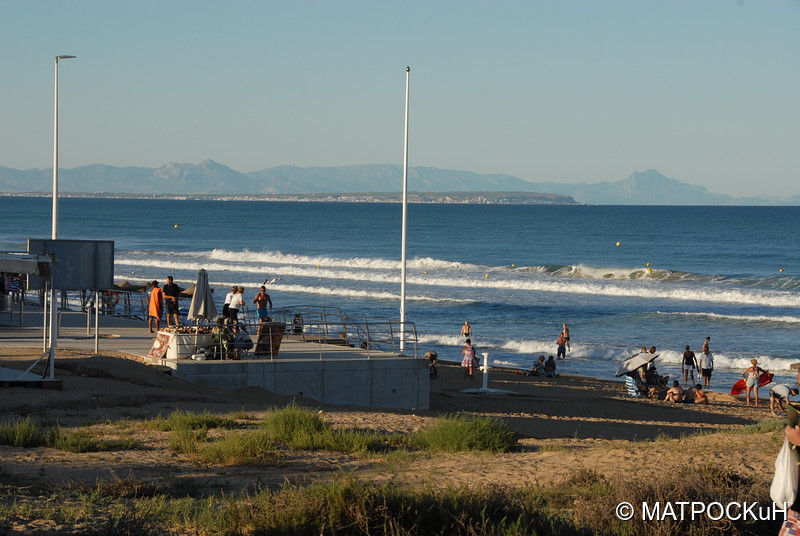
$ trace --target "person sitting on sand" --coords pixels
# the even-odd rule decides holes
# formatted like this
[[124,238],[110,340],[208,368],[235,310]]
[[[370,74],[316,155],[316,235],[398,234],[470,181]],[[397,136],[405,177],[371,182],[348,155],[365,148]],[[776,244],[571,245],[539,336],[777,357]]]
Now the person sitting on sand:
[[[790,388],[784,384],[776,384],[770,390],[770,410],[773,415],[781,417],[785,417],[787,412],[783,402],[788,402],[790,395],[797,395],[800,391],[796,388]],[[777,408],[779,411],[775,412]]]
[[534,362],[530,371],[525,373],[525,375],[532,376],[544,376],[545,374],[544,366],[545,358],[543,355],[540,355],[535,362]]
[[654,363],[651,362],[645,374],[645,383],[651,386],[666,387],[669,376],[661,376],[658,372]]
[[472,380],[474,376],[474,369],[477,359],[477,355],[475,347],[471,343],[471,339],[467,338],[466,343],[462,350],[462,367],[464,368],[465,378],[466,379]]
[[556,364],[553,356],[551,354],[547,360],[544,364],[543,369],[545,377],[557,377],[558,375],[556,372]]
[[754,391],[755,405],[757,408],[759,404],[758,392],[760,377],[765,371],[757,366],[758,361],[755,358],[751,360],[751,366],[743,371],[742,376],[745,380],[746,384],[746,402],[749,407],[751,400],[751,391]]
[[668,388],[665,398],[665,402],[682,402],[684,393],[678,381],[674,379],[673,385],[669,390]]
[[708,396],[704,393],[702,384],[695,384],[694,393],[694,404],[709,404]]

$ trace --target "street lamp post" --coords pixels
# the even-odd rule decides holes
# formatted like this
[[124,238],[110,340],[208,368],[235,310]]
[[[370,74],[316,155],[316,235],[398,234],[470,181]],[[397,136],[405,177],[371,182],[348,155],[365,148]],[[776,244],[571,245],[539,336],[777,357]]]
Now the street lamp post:
[[52,211],[52,240],[57,239],[58,219],[58,70],[59,60],[76,58],[76,56],[68,55],[60,55],[55,57],[54,67],[55,73],[54,78],[55,82],[54,101],[54,138],[53,161],[53,188]]
[[410,67],[406,67],[405,115],[404,153],[403,174],[402,213],[402,227],[401,280],[400,320],[401,324],[400,353],[403,356],[405,348],[405,337],[406,333],[405,324],[406,276],[407,265],[406,256],[407,214],[408,151],[409,123],[409,89]]
[[[54,138],[53,161],[52,228],[51,238],[56,241],[58,232],[58,68],[59,60],[76,58],[76,56],[68,55],[59,55],[55,57],[54,68]],[[50,343],[48,355],[48,368],[50,380],[54,379],[54,368],[55,350],[57,338],[56,330],[57,310],[57,298],[56,293],[51,276],[50,289],[50,320],[49,339]]]

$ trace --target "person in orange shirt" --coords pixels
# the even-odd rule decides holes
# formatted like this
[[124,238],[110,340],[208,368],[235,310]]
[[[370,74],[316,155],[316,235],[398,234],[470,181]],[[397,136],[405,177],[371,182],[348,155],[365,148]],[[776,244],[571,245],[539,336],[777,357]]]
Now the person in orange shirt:
[[162,289],[159,288],[158,283],[155,279],[152,283],[152,289],[149,300],[148,323],[149,332],[154,334],[153,325],[155,322],[155,330],[158,331],[160,326],[160,319],[162,314],[163,304],[163,294]]

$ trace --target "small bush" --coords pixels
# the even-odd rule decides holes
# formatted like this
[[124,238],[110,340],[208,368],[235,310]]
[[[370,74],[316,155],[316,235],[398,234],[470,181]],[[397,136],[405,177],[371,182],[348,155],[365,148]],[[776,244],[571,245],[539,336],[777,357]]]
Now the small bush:
[[420,446],[434,450],[447,452],[472,451],[507,452],[516,442],[516,433],[512,430],[502,421],[498,419],[463,415],[451,415],[440,418],[432,427],[422,430],[416,434],[415,443]]
[[3,419],[0,423],[0,444],[18,447],[32,447],[43,446],[45,443],[45,433],[39,425],[33,422],[28,417],[24,419],[19,418],[13,419]]
[[187,454],[195,454],[199,452],[200,448],[199,442],[207,440],[207,429],[196,430],[187,428],[177,428],[170,434],[169,449],[176,452]]
[[205,461],[210,464],[229,465],[236,465],[259,464],[276,461],[278,456],[274,446],[267,432],[261,430],[247,433],[232,433],[214,442],[200,445],[196,453]]
[[303,443],[310,443],[311,438],[323,432],[330,430],[330,426],[326,423],[318,413],[308,408],[302,407],[293,402],[280,409],[274,408],[262,422],[262,426],[274,440],[290,444],[294,442]]
[[180,410],[175,410],[165,418],[160,415],[152,420],[145,421],[146,425],[154,429],[164,431],[173,431],[181,429],[190,430],[194,430],[218,428],[235,428],[236,422],[232,419],[220,417],[212,414],[206,410],[202,413],[187,412]]

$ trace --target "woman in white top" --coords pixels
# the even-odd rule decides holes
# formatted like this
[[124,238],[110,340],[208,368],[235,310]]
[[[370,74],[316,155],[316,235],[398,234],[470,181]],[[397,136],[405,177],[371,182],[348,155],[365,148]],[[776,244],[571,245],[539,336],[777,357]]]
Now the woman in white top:
[[238,312],[240,308],[244,307],[243,295],[244,289],[243,287],[238,287],[236,291],[232,296],[228,308],[228,317],[234,321],[234,322],[238,322]]
[[238,288],[237,286],[232,286],[230,292],[226,295],[222,311],[222,315],[225,319],[229,317],[229,308],[231,301],[233,297],[237,292]]

